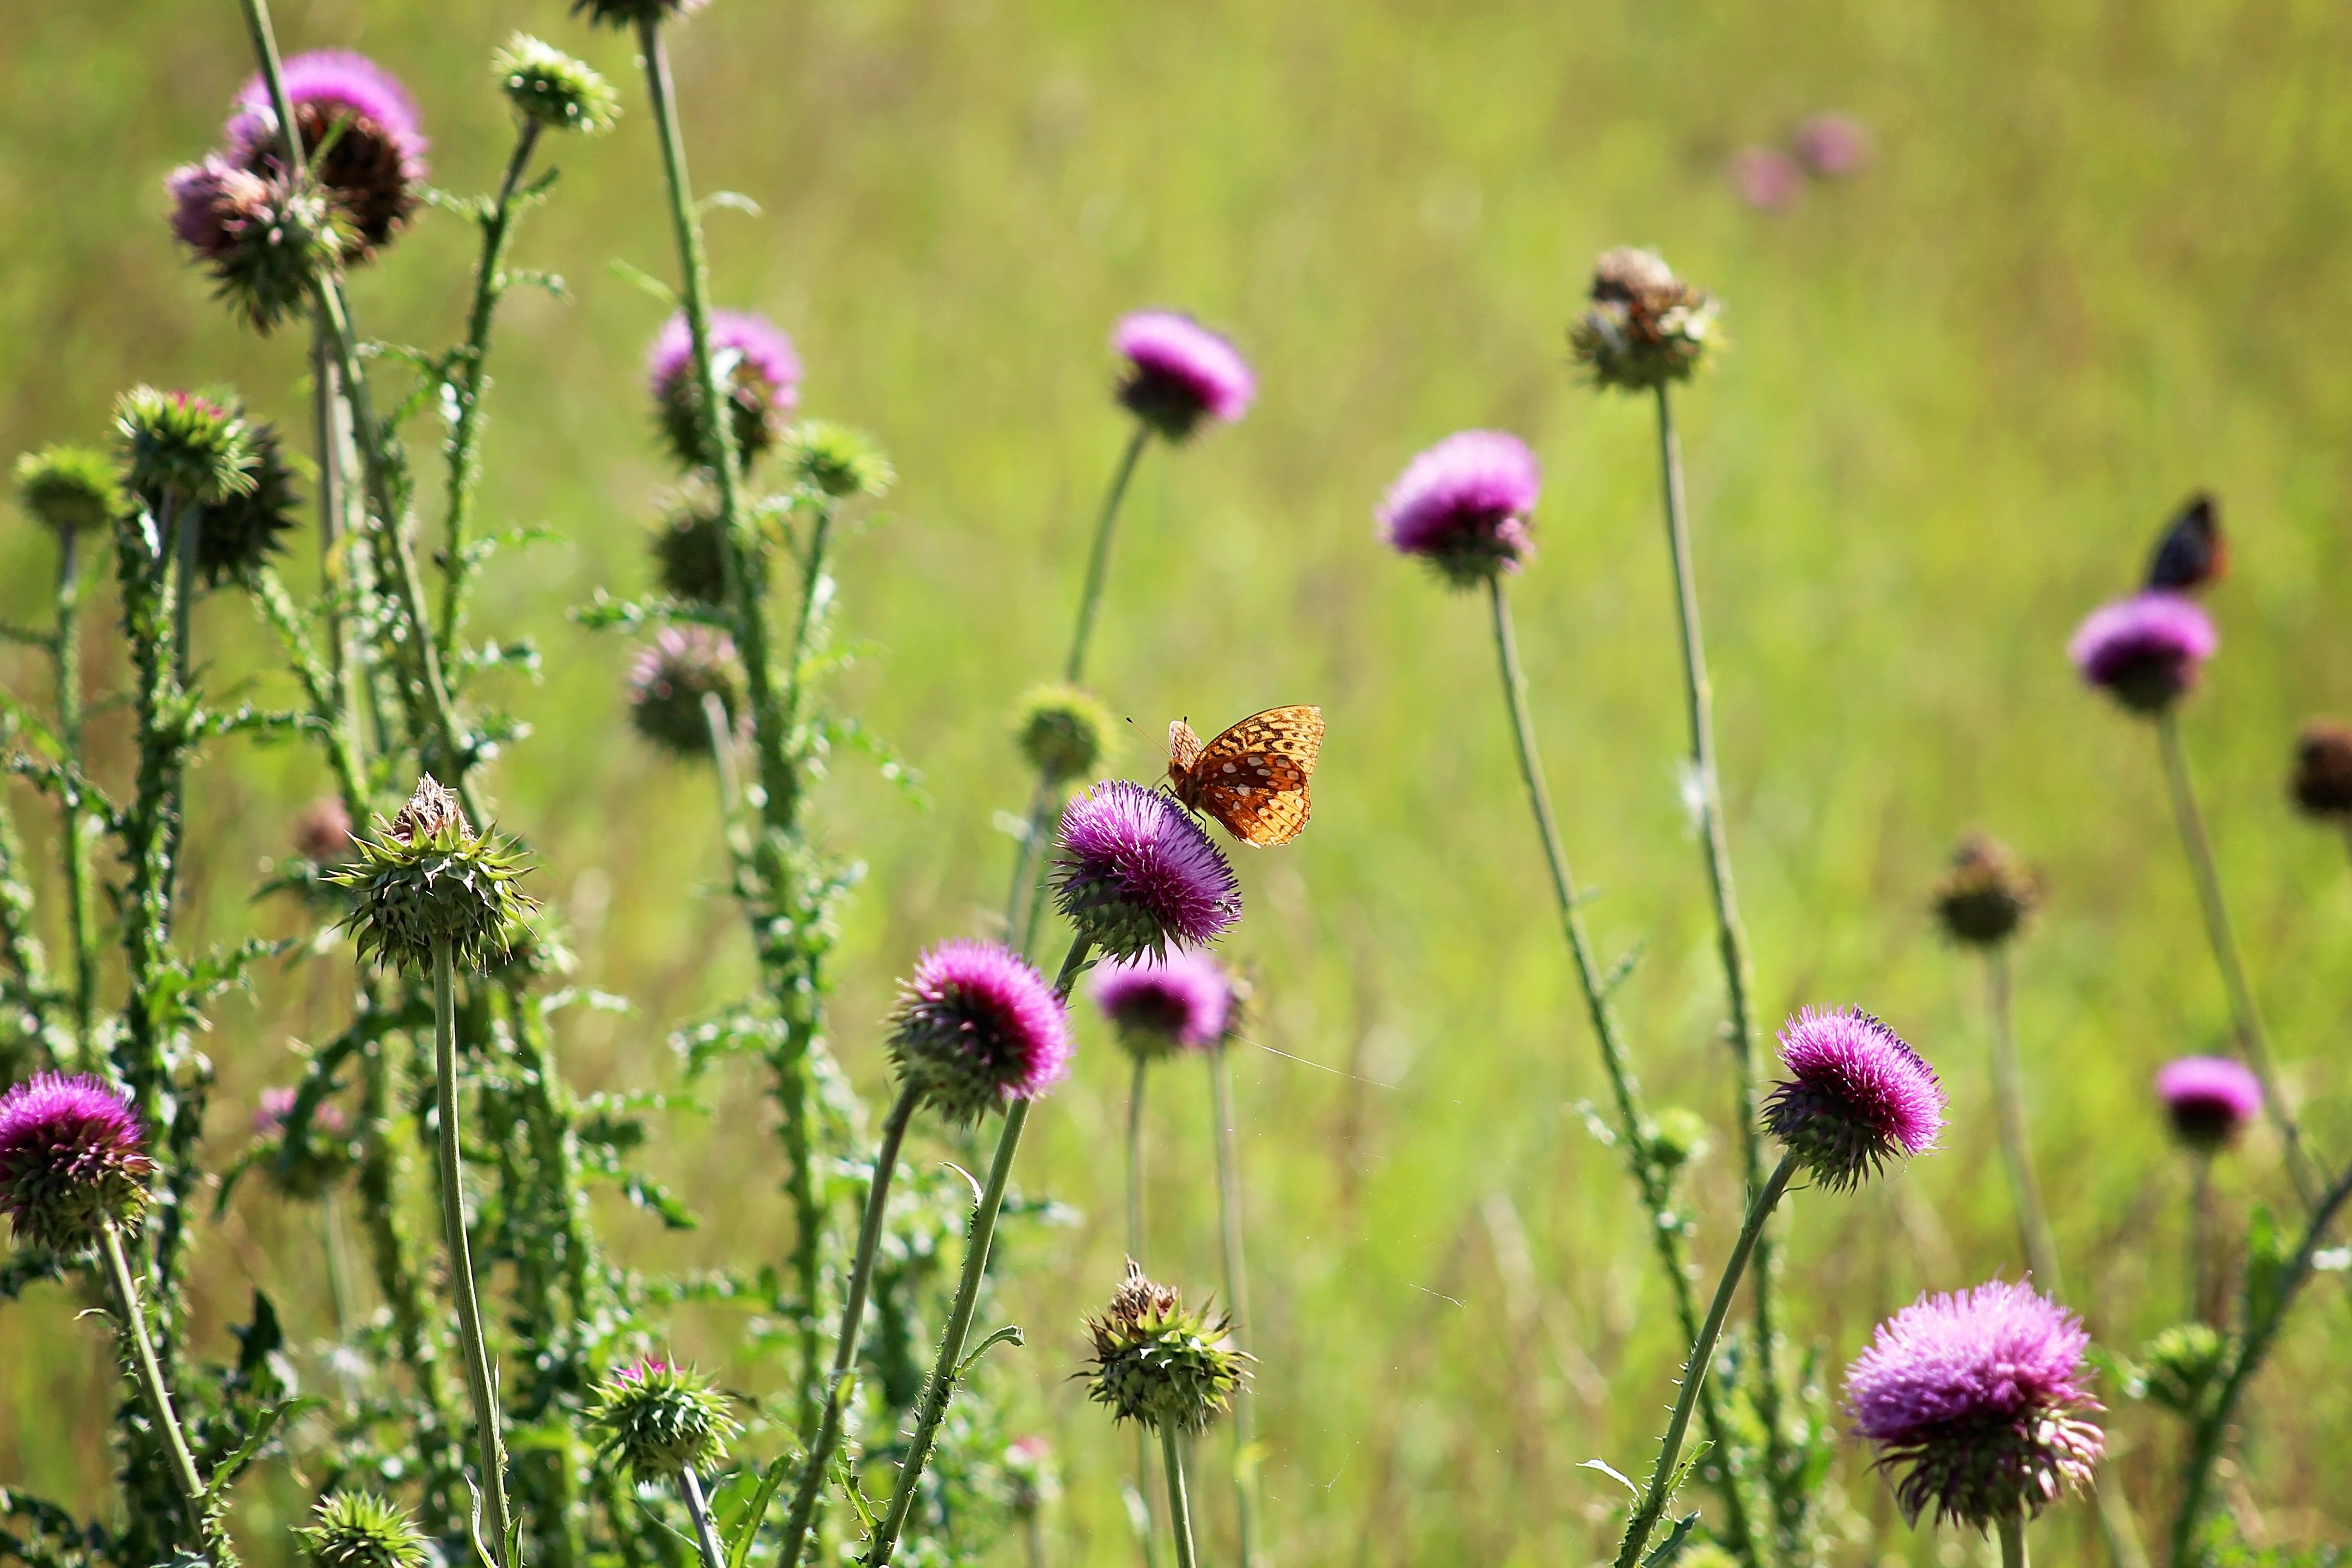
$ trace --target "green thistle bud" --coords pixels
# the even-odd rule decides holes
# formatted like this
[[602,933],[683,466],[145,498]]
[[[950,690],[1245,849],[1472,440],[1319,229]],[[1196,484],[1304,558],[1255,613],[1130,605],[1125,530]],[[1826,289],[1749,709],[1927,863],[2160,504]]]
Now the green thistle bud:
[[1104,1317],[1087,1321],[1096,1357],[1087,1375],[1089,1398],[1110,1407],[1117,1420],[1136,1420],[1153,1429],[1203,1430],[1226,1408],[1246,1376],[1247,1355],[1232,1345],[1230,1318],[1186,1310],[1180,1291],[1148,1280],[1133,1259]]
[[1952,941],[1968,946],[1996,947],[2014,935],[2042,899],[2042,888],[2038,876],[2020,864],[2007,847],[1982,833],[1972,833],[1961,842],[1952,859],[1950,871],[1937,885],[1933,903],[1939,921]]
[[611,131],[622,110],[618,94],[597,71],[531,36],[517,33],[494,58],[493,68],[506,97],[518,114],[548,129],[575,131],[592,137]]
[[249,470],[251,488],[203,508],[198,523],[197,566],[207,586],[217,587],[228,582],[245,583],[285,545],[284,535],[299,525],[298,512],[302,503],[275,426],[256,421],[247,426],[255,458]]
[[1605,253],[1596,264],[1590,292],[1591,307],[1571,324],[1570,337],[1574,359],[1589,372],[1597,385],[1636,391],[1648,390],[1687,379],[1721,338],[1717,327],[1719,307],[1712,298],[1683,282],[1657,255],[1643,249],[1621,248]]
[[820,420],[805,420],[786,432],[782,448],[785,462],[797,482],[837,499],[859,494],[878,499],[896,482],[895,468],[870,436],[849,427]]
[[1048,685],[1034,689],[1023,698],[1013,727],[1018,744],[1030,764],[1051,784],[1057,784],[1094,773],[1109,749],[1116,728],[1110,713],[1083,689],[1069,685]]
[[18,457],[14,468],[19,502],[26,511],[62,536],[109,526],[125,508],[117,463],[106,454],[89,448],[53,446]]
[[2205,1395],[2221,1371],[2229,1347],[2219,1331],[2202,1322],[2188,1322],[2167,1329],[2151,1341],[2141,1354],[2141,1368],[2132,1390],[2151,1403],[2191,1419],[2200,1412]]
[[650,535],[648,542],[661,589],[674,599],[688,604],[717,605],[725,602],[727,535],[714,487],[698,478],[680,487]]
[[1671,1179],[1687,1165],[1704,1157],[1708,1151],[1706,1122],[1700,1116],[1686,1108],[1672,1107],[1660,1110],[1647,1133],[1652,1159],[1662,1173]]
[[355,861],[328,873],[328,880],[354,891],[357,902],[341,924],[358,940],[361,955],[416,973],[428,973],[436,942],[448,942],[457,966],[479,971],[492,953],[502,950],[508,932],[535,905],[514,885],[522,869],[521,858],[501,847],[488,834],[475,835],[454,795],[426,774],[409,801],[388,825],[378,816],[375,835],[354,838]]
[[405,1510],[375,1493],[337,1491],[317,1505],[314,1524],[294,1531],[313,1560],[330,1568],[421,1568],[429,1560],[426,1542]]
[[641,23],[659,24],[686,16],[700,9],[706,0],[574,0],[571,9],[574,16],[585,15],[592,25],[604,26],[622,30],[633,29]]
[[167,496],[207,507],[256,489],[257,458],[252,429],[232,407],[194,393],[163,391],[143,384],[123,395],[117,402],[116,426],[128,469],[131,487],[143,497]]
[[729,1413],[727,1400],[696,1373],[649,1357],[614,1373],[599,1389],[587,1415],[591,1423],[607,1430],[602,1452],[617,1455],[639,1482],[670,1479],[686,1469],[702,1469],[726,1458],[726,1447],[742,1429]]

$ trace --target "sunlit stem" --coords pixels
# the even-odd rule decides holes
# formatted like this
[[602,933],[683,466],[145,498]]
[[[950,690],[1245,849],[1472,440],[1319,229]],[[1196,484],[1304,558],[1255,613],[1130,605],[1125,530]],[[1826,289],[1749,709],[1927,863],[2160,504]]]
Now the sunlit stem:
[[727,1559],[720,1546],[699,1479],[691,1467],[679,1472],[680,1490],[694,1526],[698,1552],[704,1568],[728,1568]]
[[186,1510],[189,1526],[203,1533],[206,1526],[205,1490],[182,1428],[147,1327],[138,1289],[117,1224],[110,1215],[102,1221],[100,1242],[116,1311],[131,1354],[138,1384],[167,1450],[173,1479]]
[[[1229,1050],[1222,1038],[1209,1051],[1209,1068],[1213,1094],[1224,1293],[1235,1343],[1245,1352],[1252,1344],[1235,1115]],[[1253,1393],[1245,1384],[1234,1393],[1233,1412],[1234,1465],[1241,1568],[1258,1568],[1257,1538],[1258,1492]]]
[[2028,1555],[2024,1539],[2023,1520],[2021,1513],[2012,1512],[2000,1520],[1997,1526],[2002,1568],[2028,1568]]
[[505,1568],[509,1518],[505,1486],[505,1458],[496,1384],[483,1328],[466,1222],[458,1110],[458,1088],[453,951],[448,938],[436,938],[433,947],[433,977],[436,1033],[436,1101],[441,1197],[451,1286],[477,1430],[482,1492],[492,1552],[500,1568]]
[[2057,1251],[2033,1165],[2014,1034],[2007,948],[1997,944],[1985,950],[1985,960],[1997,1127],[2022,1244],[2030,1268],[2043,1291],[2057,1300],[2064,1295]]
[[1183,1458],[1181,1436],[1174,1426],[1163,1426],[1160,1434],[1171,1516],[1176,1551],[1176,1568],[1195,1568],[1195,1549]]
[[59,552],[52,649],[58,738],[76,776],[62,790],[61,833],[69,938],[73,950],[76,1037],[86,1069],[98,1068],[100,1053],[93,1037],[100,962],[98,928],[95,917],[91,836],[99,825],[86,812],[79,776],[83,766],[83,707],[79,618],[82,594],[79,531],[68,527],[58,531]]

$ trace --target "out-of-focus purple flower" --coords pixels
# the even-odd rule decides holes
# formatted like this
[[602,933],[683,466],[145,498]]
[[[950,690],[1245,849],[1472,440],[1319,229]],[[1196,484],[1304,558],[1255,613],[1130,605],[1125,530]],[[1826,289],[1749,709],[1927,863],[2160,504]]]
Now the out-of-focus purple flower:
[[1051,1444],[1044,1436],[1033,1435],[1015,1439],[1004,1451],[1003,1466],[1011,1481],[1011,1504],[1016,1514],[1031,1517],[1059,1496],[1060,1481]]
[[[252,1120],[253,1130],[259,1135],[275,1136],[282,1133],[298,1100],[298,1090],[291,1087],[280,1086],[264,1089],[258,1098]],[[341,1136],[349,1131],[349,1120],[341,1107],[331,1101],[322,1100],[313,1110],[311,1124],[331,1136]]]
[[1517,437],[1499,431],[1471,430],[1454,434],[1417,455],[1391,485],[1377,514],[1387,542],[1402,552],[1428,561],[1452,585],[1467,587],[1484,583],[1499,571],[1517,571],[1532,548],[1527,525],[1540,491],[1540,468],[1530,450]]
[[1017,1100],[1035,1099],[1066,1076],[1075,1047],[1065,1005],[1034,967],[1002,944],[951,939],[923,953],[911,978],[904,982],[887,1045],[902,1083],[951,1122],[967,1123]]
[[[789,337],[762,314],[722,310],[710,312],[712,368],[730,402],[738,454],[747,462],[772,447],[782,434],[786,416],[796,407],[803,364]],[[669,318],[657,335],[648,357],[648,379],[663,432],[680,462],[689,468],[717,468],[717,453],[709,448],[703,426],[699,383],[695,371],[691,328],[682,310]]]
[[1129,1050],[1140,1057],[1160,1056],[1177,1048],[1202,1049],[1223,1037],[1234,1000],[1233,982],[1221,963],[1205,952],[1181,949],[1162,958],[1109,961],[1100,967],[1092,984],[1094,997]]
[[0,1204],[22,1242],[71,1253],[89,1244],[106,1221],[125,1222],[143,1210],[152,1162],[143,1152],[141,1127],[129,1103],[94,1078],[44,1073],[0,1094]]
[[2262,1110],[2264,1100],[2260,1079],[2243,1064],[2228,1058],[2197,1056],[2176,1059],[2160,1068],[2155,1083],[2175,1133],[2189,1148],[2208,1155],[2229,1146]]
[[2035,1514],[2066,1490],[2085,1485],[2104,1451],[2104,1435],[2083,1415],[2101,1408],[2084,1387],[2082,1357],[2089,1338],[2077,1318],[2023,1284],[1993,1281],[1967,1291],[1924,1298],[1879,1326],[1873,1342],[1849,1367],[1846,1401],[1859,1433],[1878,1447],[1880,1468],[1906,1472],[1896,1483],[1897,1499],[1912,1521],[1932,1509],[1938,1519],[1983,1529],[2021,1513]]
[[[312,171],[351,218],[352,231],[344,259],[360,261],[387,243],[413,212],[428,170],[424,157],[428,146],[413,100],[399,80],[375,62],[353,51],[322,50],[290,57],[284,64],[284,80]],[[278,129],[267,82],[257,74],[242,89],[226,134],[234,159],[257,174],[283,176]]]
[[2069,643],[2068,656],[2085,682],[2105,689],[2131,711],[2149,715],[2160,714],[2196,685],[2202,665],[2218,648],[2218,636],[2202,608],[2181,594],[2147,592],[2102,606],[2084,621]]
[[1061,816],[1058,837],[1061,855],[1055,875],[1058,908],[1106,956],[1120,958],[1163,954],[1169,946],[1199,947],[1215,939],[1238,920],[1242,904],[1234,871],[1202,826],[1170,796],[1128,780],[1099,782],[1073,799]]
[[723,633],[700,625],[665,626],[634,661],[628,677],[627,690],[633,724],[647,740],[682,760],[712,758],[715,740],[709,702],[715,698],[719,707],[719,731],[733,733],[744,714],[738,664],[731,640]]
[[1240,420],[1254,398],[1256,384],[1251,369],[1230,342],[1183,313],[1163,310],[1132,312],[1118,322],[1111,346],[1128,363],[1117,394],[1122,405],[1171,442],[1184,440],[1205,416],[1224,423]]
[[1843,113],[1830,111],[1811,115],[1798,125],[1794,137],[1797,157],[1812,174],[1827,179],[1855,175],[1868,166],[1873,155],[1873,142],[1869,131],[1859,120]]
[[1779,1035],[1781,1060],[1790,1077],[1776,1086],[1762,1112],[1766,1126],[1826,1188],[1846,1189],[1876,1173],[1889,1160],[1917,1155],[1932,1148],[1942,1125],[1946,1097],[1931,1067],[1885,1024],[1858,1008],[1805,1009],[1785,1024]]
[[1777,148],[1754,144],[1734,153],[1726,164],[1726,174],[1736,195],[1748,206],[1761,211],[1782,212],[1794,205],[1802,194],[1805,174],[1797,161]]
[[301,809],[292,823],[292,842],[298,854],[322,866],[337,863],[347,857],[352,838],[352,823],[341,800],[332,797],[320,797]]

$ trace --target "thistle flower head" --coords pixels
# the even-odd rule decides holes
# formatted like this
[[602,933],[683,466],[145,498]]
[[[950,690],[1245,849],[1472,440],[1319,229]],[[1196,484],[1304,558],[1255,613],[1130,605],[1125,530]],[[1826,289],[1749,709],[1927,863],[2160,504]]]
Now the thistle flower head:
[[324,1568],[422,1568],[435,1557],[407,1510],[387,1499],[369,1491],[338,1491],[319,1501],[312,1524],[294,1530],[308,1553]]
[[2130,711],[2149,716],[2162,713],[2196,685],[2201,667],[2218,648],[2218,636],[2202,608],[2180,594],[2153,590],[2102,606],[2084,621],[2069,643],[2068,655],[2084,682],[2104,689]]
[[257,1152],[267,1156],[263,1168],[275,1186],[288,1196],[299,1199],[314,1198],[340,1179],[351,1165],[350,1120],[341,1108],[331,1100],[319,1100],[299,1128],[293,1119],[300,1099],[298,1090],[290,1087],[277,1087],[263,1090],[252,1118],[253,1128],[263,1147]]
[[592,25],[629,31],[642,23],[656,24],[688,16],[701,9],[708,0],[573,0],[572,15],[585,16]]
[[1074,685],[1061,684],[1037,687],[1024,696],[1016,719],[1015,736],[1024,758],[1049,784],[1058,785],[1093,772],[1108,752],[1117,729],[1110,714],[1091,694]]
[[1170,945],[1196,948],[1214,940],[1237,921],[1242,909],[1238,884],[1230,867],[1204,829],[1169,795],[1128,780],[1099,782],[1076,796],[1063,812],[1058,837],[1060,857],[1055,874],[1057,906],[1066,918],[1108,958],[1164,954]]
[[341,924],[357,939],[361,955],[417,973],[429,973],[436,944],[446,941],[457,968],[478,972],[533,903],[516,885],[523,868],[520,857],[470,826],[456,796],[428,774],[389,824],[378,816],[373,834],[355,838],[352,861],[329,872],[326,879],[356,894],[354,905]]
[[1016,1439],[1005,1448],[1002,1463],[1010,1483],[1010,1505],[1018,1515],[1032,1516],[1058,1499],[1061,1490],[1060,1479],[1050,1442],[1043,1436],[1032,1435]]
[[2265,1100],[2260,1080],[2246,1066],[2228,1058],[2200,1057],[2181,1058],[2164,1066],[2156,1076],[2157,1089],[2175,1135],[2189,1149],[2207,1155],[2232,1145],[2249,1122],[2260,1114]]
[[1124,1279],[1101,1317],[1087,1320],[1095,1358],[1086,1375],[1090,1399],[1109,1406],[1117,1421],[1135,1420],[1154,1430],[1202,1431],[1226,1408],[1247,1375],[1248,1356],[1233,1344],[1229,1317],[1186,1310],[1179,1290],[1152,1282],[1130,1258]]
[[1874,1174],[1890,1160],[1917,1155],[1932,1148],[1943,1122],[1944,1093],[1932,1068],[1886,1025],[1868,1014],[1851,1007],[1833,1010],[1806,1008],[1785,1023],[1779,1037],[1782,1064],[1790,1076],[1769,1094],[1762,1115],[1766,1127],[1824,1187],[1843,1191]]
[[1171,442],[1186,439],[1205,417],[1226,423],[1240,420],[1255,397],[1255,383],[1251,370],[1232,343],[1183,313],[1145,310],[1122,318],[1113,333],[1112,348],[1127,363],[1118,390],[1118,401],[1140,420]]
[[657,1359],[646,1358],[617,1371],[598,1388],[587,1418],[607,1433],[602,1450],[618,1457],[639,1482],[674,1479],[684,1469],[702,1470],[725,1458],[727,1446],[742,1429],[730,1413],[727,1400],[697,1373]]
[[[746,463],[774,446],[783,430],[785,417],[796,405],[803,366],[789,338],[762,315],[719,310],[709,315],[714,374],[729,402],[736,449]],[[683,467],[716,468],[719,456],[707,441],[689,321],[683,311],[672,316],[658,333],[648,359],[649,384],[663,434]]]
[[897,479],[896,470],[876,440],[865,432],[826,420],[803,420],[786,431],[781,455],[797,483],[835,499],[860,496],[877,499],[887,494]]
[[714,743],[709,700],[716,699],[725,730],[731,733],[744,712],[740,670],[731,640],[724,634],[702,626],[671,626],[659,631],[653,645],[641,650],[630,671],[627,689],[632,721],[641,736],[681,760],[712,758]]
[[339,863],[348,853],[353,839],[352,825],[348,812],[340,798],[323,795],[300,809],[291,826],[291,840],[297,855],[322,866]]
[[1589,308],[1572,323],[1569,333],[1573,356],[1599,386],[1642,392],[1688,379],[1719,339],[1717,301],[1681,280],[1655,253],[1628,247],[1603,253],[1596,264],[1591,286]]
[[13,469],[17,494],[23,509],[61,536],[108,527],[121,513],[124,504],[120,470],[114,458],[102,451],[66,446],[53,446],[18,457]]
[[1833,179],[1859,174],[1868,166],[1874,151],[1869,128],[1852,116],[1832,110],[1809,116],[1797,126],[1793,139],[1797,156],[1808,171],[1818,177]]
[[551,130],[575,131],[592,137],[610,132],[621,113],[619,95],[596,70],[535,37],[518,32],[493,58],[492,68],[504,95],[519,117]]
[[2129,1392],[2184,1416],[2194,1418],[2200,1411],[2205,1394],[2223,1368],[2230,1346],[2219,1331],[2208,1323],[2193,1321],[2172,1326],[2159,1332],[2140,1353],[2138,1375]]
[[726,598],[728,538],[715,487],[698,474],[688,478],[667,500],[647,542],[662,592],[683,604],[720,605]]
[[[321,50],[289,57],[282,70],[310,174],[349,221],[341,258],[347,262],[363,261],[391,241],[415,210],[427,174],[425,156],[427,146],[414,101],[397,79],[368,58],[351,51]],[[226,135],[235,161],[256,174],[284,179],[280,131],[267,82],[257,74],[242,89]]]
[[1116,1029],[1122,1046],[1139,1058],[1158,1058],[1181,1048],[1202,1049],[1223,1038],[1234,1001],[1234,983],[1219,960],[1202,951],[1180,949],[1162,957],[1109,961],[1099,968],[1091,985],[1095,1001]]
[[302,501],[276,426],[265,422],[247,421],[253,459],[247,470],[249,488],[223,497],[195,513],[197,568],[207,586],[249,583],[255,574],[285,547],[285,535],[299,525]]
[[2077,1318],[2023,1285],[1996,1280],[1967,1291],[1922,1299],[1879,1326],[1874,1340],[1848,1370],[1845,1396],[1859,1433],[1877,1446],[1879,1468],[1905,1472],[1895,1485],[1898,1501],[1912,1521],[1932,1510],[1937,1518],[1982,1529],[2018,1513],[2035,1514],[2066,1490],[2085,1485],[2104,1450],[2104,1436],[2084,1415],[2101,1408],[2083,1387],[2083,1354],[2089,1339]]
[[258,174],[230,159],[213,155],[173,172],[166,179],[173,234],[215,279],[216,297],[229,302],[257,332],[266,335],[287,318],[308,310],[318,279],[334,274],[354,237],[346,219],[315,187],[291,185],[278,173]]
[[1391,487],[1378,514],[1387,542],[1402,552],[1428,562],[1452,586],[1467,587],[1482,584],[1498,572],[1516,572],[1533,548],[1527,527],[1540,489],[1540,469],[1531,452],[1515,437],[1497,431],[1472,430],[1454,434],[1415,457]]
[[143,1153],[140,1123],[130,1104],[94,1078],[44,1073],[0,1094],[0,1210],[7,1213],[19,1241],[70,1253],[89,1245],[106,1221],[129,1222],[144,1211],[152,1161]]
[[2014,935],[2042,899],[2040,877],[2021,864],[2006,847],[1984,833],[1970,833],[1959,845],[1946,876],[1936,886],[1933,901],[1936,914],[1947,935],[1957,943],[1980,947],[1997,947]]
[[1034,1100],[1067,1076],[1075,1047],[1065,1005],[1041,975],[1022,958],[997,943],[951,939],[927,951],[902,986],[887,1047],[901,1082],[950,1123],[966,1124],[1017,1100]]
[[2315,819],[2352,824],[2352,726],[2327,721],[2316,721],[2306,725],[2298,736],[2289,789],[2299,809]]
[[170,495],[184,502],[208,507],[256,489],[258,460],[252,427],[230,406],[193,392],[164,392],[143,384],[121,395],[116,405],[116,427],[131,489],[151,500]]

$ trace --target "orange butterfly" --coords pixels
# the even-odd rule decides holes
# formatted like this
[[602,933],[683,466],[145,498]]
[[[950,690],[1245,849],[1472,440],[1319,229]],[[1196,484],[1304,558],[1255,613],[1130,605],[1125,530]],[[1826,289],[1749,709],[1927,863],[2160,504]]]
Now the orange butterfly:
[[1305,828],[1311,810],[1309,788],[1326,727],[1318,707],[1289,706],[1265,710],[1237,722],[1204,745],[1186,721],[1171,722],[1169,775],[1175,796],[1184,806],[1213,816],[1238,841],[1258,847],[1287,843]]

